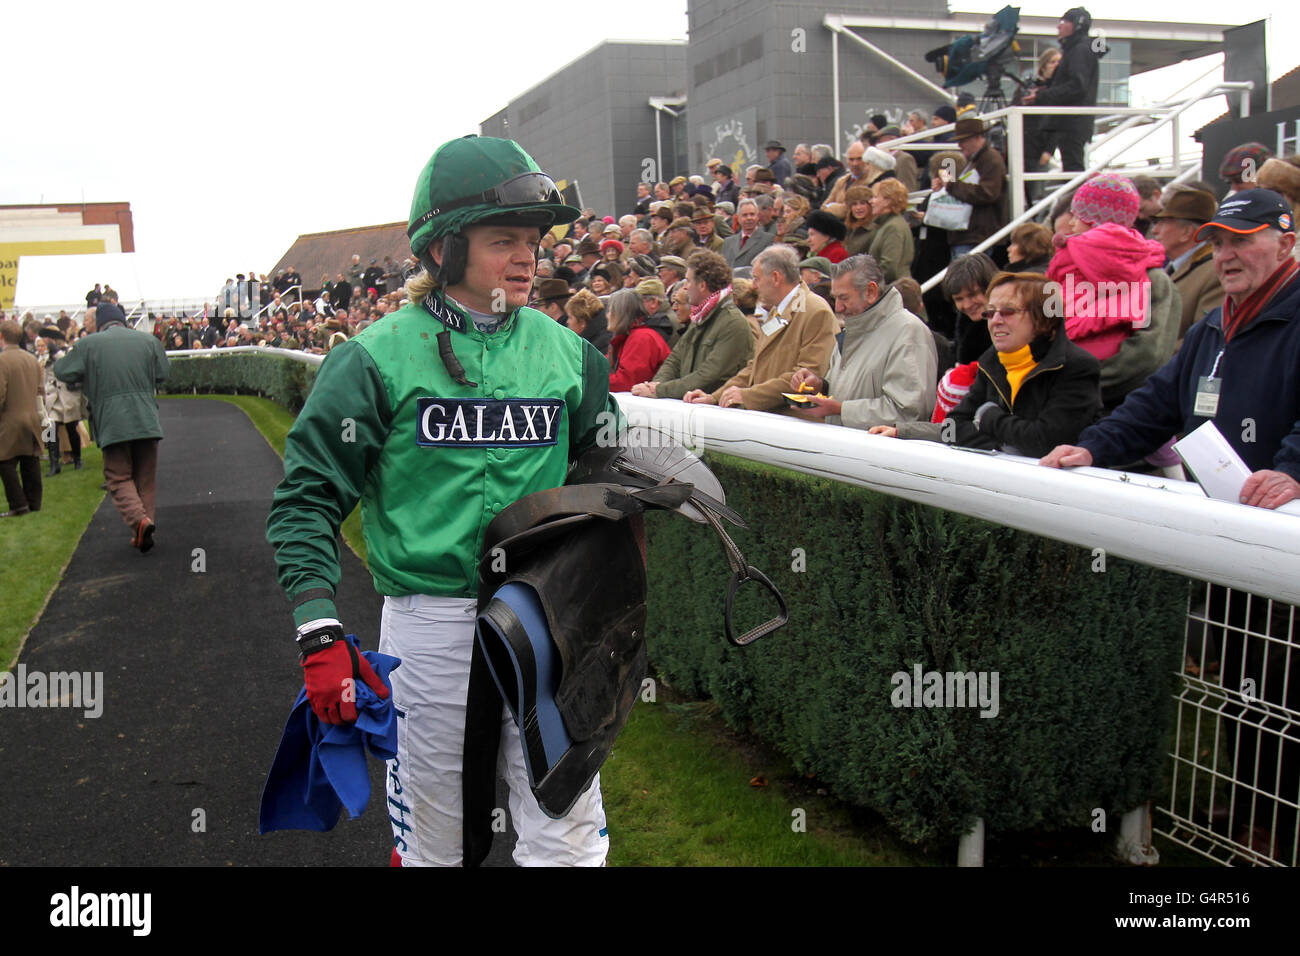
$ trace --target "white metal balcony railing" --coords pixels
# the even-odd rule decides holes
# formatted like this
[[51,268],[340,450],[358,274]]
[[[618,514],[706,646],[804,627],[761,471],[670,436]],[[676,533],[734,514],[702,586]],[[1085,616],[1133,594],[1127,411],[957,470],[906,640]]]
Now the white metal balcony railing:
[[[1003,123],[1006,129],[1007,189],[1011,215],[1008,224],[972,249],[978,253],[1003,241],[1018,226],[1050,210],[1060,196],[1069,192],[1095,173],[1124,166],[1123,173],[1180,182],[1195,176],[1200,168],[1200,158],[1182,154],[1180,117],[1201,102],[1221,96],[1239,95],[1242,115],[1249,115],[1249,96],[1254,83],[1220,81],[1176,101],[1145,107],[1007,107],[979,115],[988,124]],[[1024,116],[1082,115],[1121,120],[1113,129],[1089,143],[1084,171],[1026,173],[1024,166]],[[1154,135],[1168,128],[1172,145],[1167,161],[1130,166],[1120,161],[1125,155]],[[936,151],[956,148],[953,143],[933,143],[934,136],[947,134],[955,129],[954,123],[890,140],[889,149]],[[1026,183],[1057,183],[1055,188],[1026,208]],[[1139,135],[1099,160],[1106,148],[1124,134],[1144,126]],[[940,284],[947,270],[942,270],[921,283],[924,292]],[[929,195],[930,189],[920,189],[909,195],[914,205]]]

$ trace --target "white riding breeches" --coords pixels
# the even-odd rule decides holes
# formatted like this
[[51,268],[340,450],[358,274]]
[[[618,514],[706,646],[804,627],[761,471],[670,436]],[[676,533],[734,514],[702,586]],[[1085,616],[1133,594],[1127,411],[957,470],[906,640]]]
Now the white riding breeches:
[[[401,666],[391,672],[393,700],[398,716],[398,757],[388,762],[387,805],[396,848],[405,866],[458,865],[462,862],[462,765],[467,692],[474,635],[475,600],[417,595],[385,598],[381,624],[380,652],[401,658]],[[532,794],[517,728],[503,704],[502,738],[497,767],[509,789],[509,813],[519,837],[513,855],[519,866],[571,865],[598,866],[605,864],[609,842],[598,776],[565,818],[557,820],[544,815]],[[504,810],[498,807],[493,816],[493,828],[504,834]]]

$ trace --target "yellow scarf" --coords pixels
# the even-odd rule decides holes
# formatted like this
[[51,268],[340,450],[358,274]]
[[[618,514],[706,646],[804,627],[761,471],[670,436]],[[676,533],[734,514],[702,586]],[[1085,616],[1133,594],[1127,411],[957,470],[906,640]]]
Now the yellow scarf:
[[998,357],[1006,372],[1011,389],[1011,403],[1014,404],[1019,388],[1025,377],[1038,364],[1032,355],[1031,346],[1027,344],[1014,352],[1007,353],[999,352]]

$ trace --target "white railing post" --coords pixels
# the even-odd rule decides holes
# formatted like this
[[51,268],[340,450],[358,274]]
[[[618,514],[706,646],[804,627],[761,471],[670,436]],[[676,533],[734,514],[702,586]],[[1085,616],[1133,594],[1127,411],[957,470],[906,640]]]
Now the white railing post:
[[1152,828],[1151,805],[1149,802],[1124,814],[1121,819],[1120,833],[1117,839],[1115,849],[1118,858],[1130,864],[1148,866],[1156,865],[1159,861],[1159,854],[1152,842]]
[[841,121],[840,98],[839,63],[839,30],[832,28],[832,82],[834,137],[830,142],[834,145],[837,155],[840,149]]
[[1173,138],[1171,167],[1178,168],[1180,165],[1180,139],[1181,133],[1180,118],[1176,113],[1171,120],[1172,140]]
[[1023,125],[1023,114],[1016,108],[1007,113],[1007,154],[1009,187],[1011,191],[1011,216],[1013,220],[1019,218],[1024,214],[1026,201],[1024,176],[1025,168],[1025,149]]
[[978,817],[971,830],[961,837],[958,849],[957,867],[984,867],[985,826],[983,818]]

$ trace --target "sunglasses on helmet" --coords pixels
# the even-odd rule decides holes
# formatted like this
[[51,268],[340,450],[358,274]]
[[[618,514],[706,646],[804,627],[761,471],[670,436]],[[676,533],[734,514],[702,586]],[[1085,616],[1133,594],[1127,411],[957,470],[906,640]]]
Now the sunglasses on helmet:
[[412,237],[422,226],[438,215],[462,207],[476,205],[493,205],[505,209],[543,204],[563,204],[564,200],[551,178],[540,172],[530,172],[515,177],[483,192],[445,202],[421,215],[408,229],[408,237]]

